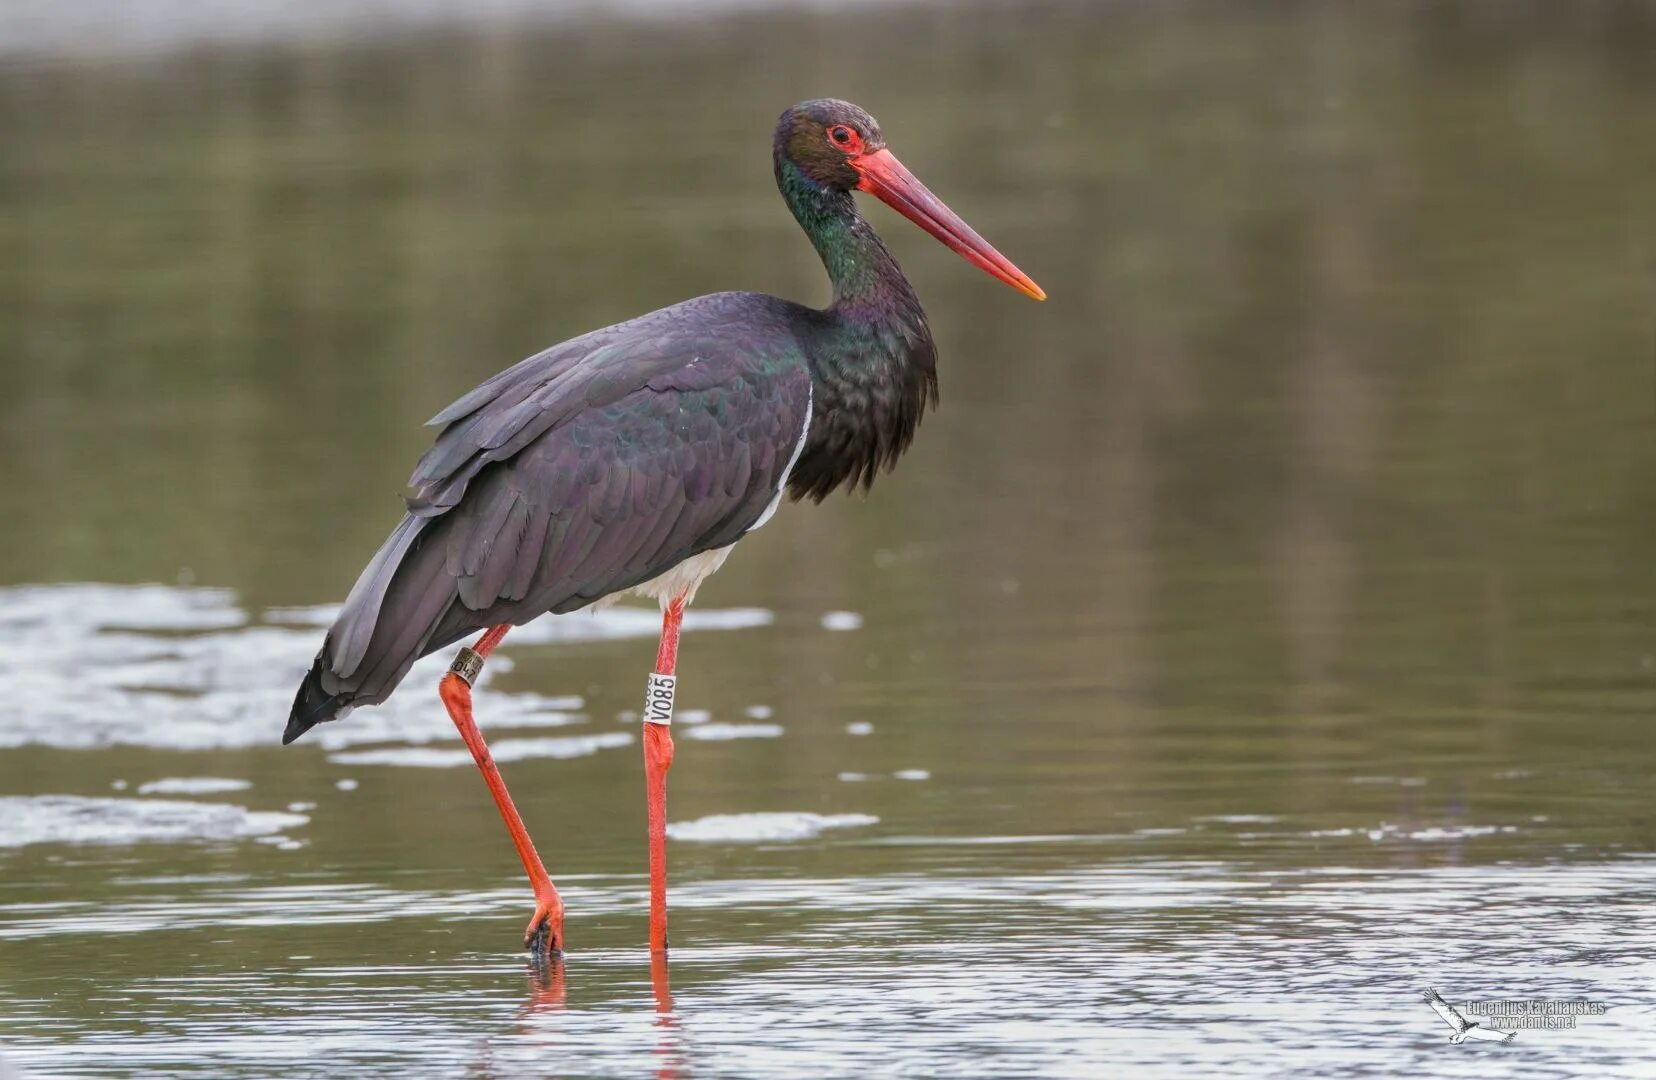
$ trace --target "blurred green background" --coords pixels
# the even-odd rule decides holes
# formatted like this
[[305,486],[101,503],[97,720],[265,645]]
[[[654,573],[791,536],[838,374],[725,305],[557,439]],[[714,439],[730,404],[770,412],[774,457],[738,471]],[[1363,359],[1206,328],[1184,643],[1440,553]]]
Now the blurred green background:
[[[833,94],[867,106],[913,171],[1051,293],[1037,306],[986,279],[881,206],[867,209],[915,282],[939,340],[943,402],[898,470],[862,499],[785,510],[701,592],[702,605],[771,608],[773,629],[687,638],[684,702],[730,718],[755,702],[774,706],[787,735],[681,751],[674,818],[753,808],[875,812],[886,839],[1149,832],[1132,853],[1263,868],[1599,865],[1656,848],[1649,779],[1656,764],[1656,9],[1645,3],[1503,4],[871,4],[754,9],[498,10],[484,18],[338,14],[286,23],[182,13],[175,31],[111,10],[104,22],[12,13],[0,52],[0,583],[166,581],[232,587],[248,609],[338,601],[398,515],[400,484],[432,434],[419,423],[485,376],[552,342],[705,291],[755,288],[818,304],[828,290],[771,182],[768,137],[777,113],[800,98]],[[469,771],[381,770],[347,810],[315,751],[225,750],[178,761],[156,750],[20,748],[0,757],[0,793],[95,792],[146,769],[250,777],[264,800],[317,799],[306,850],[147,848],[117,859],[280,881],[302,868],[341,881],[512,882],[511,856]],[[630,875],[643,867],[634,752],[508,768],[554,872]],[[989,876],[1112,865],[1114,842],[1032,854],[915,843],[754,854],[678,846],[686,881],[807,873],[849,882],[926,868]],[[507,688],[581,694],[597,722],[637,705],[645,645],[521,649]],[[9,1033],[62,1048],[100,1026],[56,996],[61,963],[112,948],[64,929],[6,963],[57,1030],[20,1024]],[[110,866],[87,854],[71,874],[39,845],[0,858],[29,903],[104,895]],[[232,963],[228,944],[124,938],[133,975]],[[1374,843],[1366,832],[1392,821],[1508,831],[1451,845]],[[1279,815],[1299,829],[1253,845],[1192,823],[1221,815]],[[956,909],[904,928],[905,941],[959,942],[985,929]],[[598,907],[583,936],[621,948],[640,936],[636,912]],[[713,910],[697,926],[703,940],[760,941],[806,925],[720,922]],[[929,768],[929,784],[857,786],[837,772]],[[519,917],[507,903],[465,939],[508,946]],[[1144,929],[1143,948],[1176,951],[1198,931],[1177,921]],[[861,613],[862,631],[829,635],[817,622],[831,608]],[[269,963],[297,946],[274,931],[251,955]],[[333,942],[366,964],[384,941]],[[1168,1064],[1134,1043],[1112,1060]],[[855,721],[878,724],[877,740],[846,740]]]

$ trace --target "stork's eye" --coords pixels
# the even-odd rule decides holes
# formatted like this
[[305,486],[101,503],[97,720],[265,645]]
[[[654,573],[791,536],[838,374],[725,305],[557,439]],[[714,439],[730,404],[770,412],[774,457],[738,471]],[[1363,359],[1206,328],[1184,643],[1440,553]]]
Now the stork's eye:
[[828,129],[828,135],[833,144],[839,149],[849,154],[855,154],[860,152],[862,148],[862,141],[860,135],[853,129],[845,125],[834,125]]

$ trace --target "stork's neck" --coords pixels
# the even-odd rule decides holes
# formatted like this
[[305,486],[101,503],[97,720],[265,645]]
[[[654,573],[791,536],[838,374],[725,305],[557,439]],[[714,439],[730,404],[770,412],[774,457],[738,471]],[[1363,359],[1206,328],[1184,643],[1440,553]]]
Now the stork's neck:
[[793,214],[819,254],[833,286],[834,298],[805,346],[813,378],[814,408],[806,445],[788,484],[793,496],[821,498],[842,484],[867,487],[880,470],[890,468],[909,444],[926,406],[937,401],[935,349],[923,309],[893,256],[857,209],[849,192],[827,190],[804,176],[790,161],[778,157],[777,183]]
[[783,158],[777,165],[777,183],[789,208],[819,254],[834,288],[834,308],[844,308],[849,316],[873,306],[920,309],[918,301],[896,261],[869,223],[858,212],[851,193],[826,189],[805,177],[792,163]]

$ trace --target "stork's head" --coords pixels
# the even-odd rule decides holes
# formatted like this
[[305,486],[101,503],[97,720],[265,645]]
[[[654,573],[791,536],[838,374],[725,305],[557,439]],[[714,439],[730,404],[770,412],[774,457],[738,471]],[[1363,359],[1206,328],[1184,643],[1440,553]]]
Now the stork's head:
[[877,121],[866,111],[846,101],[824,98],[804,102],[783,112],[775,132],[774,148],[779,175],[788,166],[808,183],[823,191],[839,193],[861,191],[874,195],[979,268],[1038,301],[1046,298],[1038,285],[989,244],[910,173],[888,149]]

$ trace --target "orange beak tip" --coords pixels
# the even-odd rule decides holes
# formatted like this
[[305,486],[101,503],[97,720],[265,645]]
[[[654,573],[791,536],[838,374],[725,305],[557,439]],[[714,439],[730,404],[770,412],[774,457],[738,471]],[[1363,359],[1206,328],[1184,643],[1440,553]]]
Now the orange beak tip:
[[858,158],[853,165],[860,176],[856,188],[874,195],[970,262],[999,280],[1038,301],[1045,301],[1047,295],[1037,284],[991,246],[909,172],[888,149],[881,147]]

